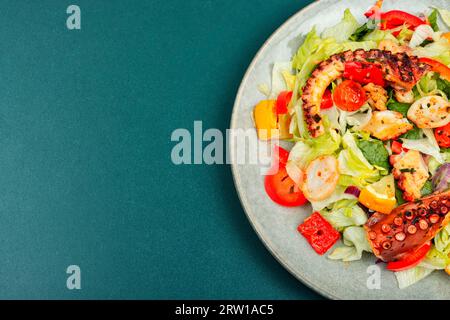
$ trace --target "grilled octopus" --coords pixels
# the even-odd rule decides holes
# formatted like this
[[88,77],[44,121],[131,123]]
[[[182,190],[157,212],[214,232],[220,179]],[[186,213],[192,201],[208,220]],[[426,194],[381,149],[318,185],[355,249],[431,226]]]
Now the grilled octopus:
[[409,55],[405,52],[392,53],[391,51],[387,51],[376,49],[367,51],[361,49],[354,51],[348,51],[331,56],[328,60],[321,62],[314,71],[303,89],[302,100],[305,120],[312,137],[316,137],[320,136],[324,133],[324,129],[320,112],[320,107],[323,95],[328,86],[335,80],[343,76],[346,62],[359,62],[372,63],[381,67],[385,80],[395,91],[396,95],[407,95],[426,72],[430,71],[430,66],[420,62],[418,57]]
[[444,227],[450,222],[450,190],[437,194],[433,194],[414,202],[408,202],[396,208],[388,215],[377,212],[369,218],[364,227],[367,233],[367,237],[375,255],[382,260],[386,262],[401,260],[408,252],[416,250],[421,247],[424,243],[430,240]]

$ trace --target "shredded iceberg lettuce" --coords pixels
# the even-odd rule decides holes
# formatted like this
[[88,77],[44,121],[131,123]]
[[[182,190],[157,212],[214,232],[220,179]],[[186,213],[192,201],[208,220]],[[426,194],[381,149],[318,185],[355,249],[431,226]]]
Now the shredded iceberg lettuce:
[[341,42],[347,41],[352,35],[360,26],[358,22],[351,12],[350,9],[346,9],[343,17],[341,21],[336,25],[328,28],[324,30],[322,34],[322,38],[334,38],[336,41]]
[[358,185],[366,185],[378,181],[381,177],[379,170],[369,163],[357,145],[356,141],[353,135],[348,130],[343,137],[343,144],[344,150],[341,151],[338,157],[339,171],[342,175],[350,176],[359,181]]
[[441,153],[440,154],[440,149],[433,132],[431,129],[423,129],[424,135],[425,133],[426,138],[420,139],[402,139],[403,147],[411,150],[415,150],[419,151],[424,154],[432,156],[438,163],[443,164],[444,160]]
[[320,213],[333,227],[339,231],[341,231],[345,228],[351,226],[362,226],[367,220],[367,214],[356,204],[358,203],[357,199],[348,199],[344,200],[337,201],[330,209],[327,208],[320,211]]
[[402,271],[396,272],[395,273],[399,286],[400,289],[403,289],[412,285],[423,279],[433,272],[435,270],[431,269],[422,267],[418,266],[418,267],[413,268]]
[[341,260],[345,262],[349,261],[353,261],[360,260],[362,256],[362,251],[373,252],[368,242],[364,228],[359,226],[352,226],[346,228],[343,233],[343,240],[344,246],[339,247],[334,250],[328,257],[329,259],[336,260]]
[[299,168],[304,169],[308,166],[311,161],[320,156],[325,155],[331,155],[335,153],[340,147],[341,141],[341,136],[337,132],[333,130],[329,130],[326,134],[314,139],[303,139],[295,144],[289,155],[289,160],[295,163]]
[[440,38],[439,40],[431,43],[423,47],[417,47],[413,49],[413,54],[420,57],[427,57],[435,59],[445,64],[446,65],[450,65],[450,42],[444,38]]

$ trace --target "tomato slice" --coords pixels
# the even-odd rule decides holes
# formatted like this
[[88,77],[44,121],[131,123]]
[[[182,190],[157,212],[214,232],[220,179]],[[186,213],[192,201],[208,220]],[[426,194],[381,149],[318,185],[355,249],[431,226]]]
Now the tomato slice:
[[371,83],[381,86],[385,87],[385,82],[383,77],[383,73],[381,67],[376,65],[372,63],[366,63],[360,62],[354,61],[356,62],[347,62],[345,65],[344,78],[352,80],[362,84],[366,84]]
[[450,123],[442,127],[436,128],[434,131],[435,137],[440,147],[445,148],[450,148]]
[[281,147],[277,145],[274,147],[273,158],[274,156],[273,170],[277,170],[275,174],[265,176],[265,191],[274,202],[287,207],[301,206],[308,202],[303,193],[296,184],[289,176],[286,169],[286,165],[289,157],[289,152]]
[[297,230],[305,237],[312,247],[318,254],[322,255],[337,242],[340,237],[340,233],[332,227],[330,223],[321,216],[318,212],[314,212],[310,217],[306,218],[304,222],[298,226]]
[[277,145],[275,145],[273,154],[274,156],[274,162],[278,161],[278,165],[281,166],[285,166],[287,163],[289,156],[289,151],[288,151],[281,147]]
[[387,269],[393,271],[401,271],[406,270],[412,268],[416,266],[425,258],[431,247],[431,242],[429,241],[425,243],[425,244],[415,251],[408,254],[406,255],[404,259],[397,261],[393,262],[389,262],[387,265]]
[[335,88],[333,95],[334,102],[339,109],[350,112],[358,110],[361,106],[365,104],[367,100],[366,93],[360,84],[354,81],[350,80],[345,80]]
[[286,170],[286,166],[280,166],[277,172],[273,175],[267,175],[265,178],[265,189],[270,198],[276,203],[284,206],[291,207],[300,206],[306,204],[307,200],[304,196],[302,192],[299,188],[289,176]]
[[398,154],[402,153],[403,151],[407,152],[409,150],[405,148],[404,149],[402,143],[396,140],[393,140],[391,144],[391,149],[393,153]]
[[324,94],[322,98],[321,107],[321,109],[328,109],[332,107],[333,107],[334,103],[333,103],[331,91],[328,89],[327,89]]
[[450,81],[450,68],[448,67],[444,64],[440,62],[430,58],[423,57],[419,59],[420,62],[425,63],[431,66],[433,71],[439,73],[442,78],[448,81]]
[[293,92],[291,91],[282,91],[278,96],[276,103],[276,113],[279,114],[286,114],[288,111],[287,107],[289,104],[292,97]]

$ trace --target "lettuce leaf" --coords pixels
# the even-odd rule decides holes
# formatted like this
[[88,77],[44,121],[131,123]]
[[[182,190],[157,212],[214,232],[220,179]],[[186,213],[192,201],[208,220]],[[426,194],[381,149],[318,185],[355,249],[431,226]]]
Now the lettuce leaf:
[[437,9],[439,13],[440,14],[442,19],[447,26],[448,27],[450,27],[450,10],[442,9]]
[[362,226],[367,220],[367,216],[365,212],[357,204],[359,200],[353,199],[347,200],[341,200],[337,202],[329,209],[327,208],[320,211],[320,213],[333,227],[339,231],[341,231],[345,228],[351,226]]
[[360,26],[358,22],[351,12],[350,9],[346,9],[343,17],[341,21],[336,25],[328,28],[324,30],[322,34],[322,38],[334,38],[336,41],[341,42],[347,41],[355,32]]
[[450,43],[446,38],[442,38],[437,41],[431,43],[423,47],[417,47],[413,49],[413,54],[420,57],[427,57],[435,59],[445,64],[446,65],[450,65]]
[[373,252],[367,240],[366,233],[363,227],[357,226],[352,226],[346,228],[343,233],[343,242],[345,246],[337,247],[328,257],[329,259],[336,260],[341,260],[345,262],[349,261],[353,261],[360,260],[362,256],[362,251]]
[[355,196],[344,192],[346,188],[338,185],[332,195],[326,199],[325,199],[321,201],[311,201],[311,205],[314,211],[320,211],[325,208],[330,206],[341,200],[355,200],[356,198]]
[[302,45],[300,46],[292,60],[292,67],[295,69],[300,70],[310,55],[314,53],[322,42],[323,41],[317,34],[315,26],[307,35]]
[[415,150],[419,151],[424,154],[432,156],[437,162],[442,164],[444,162],[444,158],[440,152],[440,149],[433,132],[431,129],[422,129],[422,132],[425,134],[426,138],[413,140],[409,139],[401,139],[403,143],[403,147],[411,150]]
[[426,268],[419,266],[417,266],[417,267],[398,272],[395,272],[395,273],[399,286],[400,289],[403,289],[416,283],[426,277],[434,271],[433,269]]
[[395,44],[399,44],[399,42],[395,36],[389,31],[385,31],[377,29],[370,33],[365,36],[362,40],[365,41],[375,41],[377,46],[381,41],[386,40],[390,40],[394,42]]
[[343,137],[343,144],[344,150],[341,151],[338,157],[339,168],[339,172],[344,175],[350,176],[360,181],[359,185],[366,185],[378,181],[381,177],[379,170],[369,163],[362,152],[357,145],[356,140],[352,134],[348,130]]
[[320,156],[325,155],[331,155],[335,153],[340,147],[341,141],[341,136],[334,130],[328,130],[328,132],[317,138],[313,139],[303,139],[295,144],[289,155],[289,161],[293,162],[300,168],[304,170],[308,166],[311,161]]

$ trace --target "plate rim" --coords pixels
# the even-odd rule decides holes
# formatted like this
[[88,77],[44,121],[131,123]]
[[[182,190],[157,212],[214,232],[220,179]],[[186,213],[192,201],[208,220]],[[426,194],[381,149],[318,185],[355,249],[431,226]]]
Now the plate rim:
[[[336,300],[341,298],[316,284],[308,278],[305,274],[298,271],[294,271],[294,268],[277,253],[270,241],[270,240],[263,238],[258,221],[253,217],[254,215],[250,205],[240,194],[244,192],[242,189],[240,179],[237,168],[238,165],[232,161],[231,164],[231,168],[233,180],[238,197],[242,205],[247,218],[250,224],[260,240],[273,257],[294,277],[309,288],[326,298]],[[241,100],[246,82],[248,81],[251,71],[254,67],[262,54],[268,46],[281,30],[293,20],[318,6],[320,1],[314,1],[301,9],[295,13],[281,24],[265,41],[253,58],[250,64],[246,70],[239,86],[233,106],[229,128],[231,129],[236,128],[236,125],[238,114],[237,110]],[[230,158],[235,159],[234,139],[230,139],[229,146]]]

